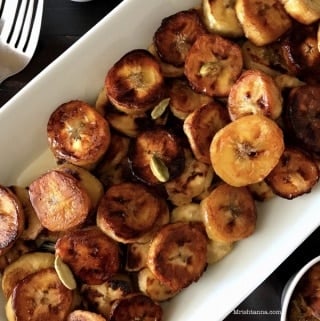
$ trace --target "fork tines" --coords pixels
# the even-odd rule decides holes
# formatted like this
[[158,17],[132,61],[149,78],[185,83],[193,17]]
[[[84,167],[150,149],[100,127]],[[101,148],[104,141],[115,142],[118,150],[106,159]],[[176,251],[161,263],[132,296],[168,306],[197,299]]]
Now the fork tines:
[[0,18],[2,22],[3,26],[0,36],[1,40],[6,43],[20,51],[24,52],[27,50],[35,20],[38,4],[38,0],[2,0],[0,7]]

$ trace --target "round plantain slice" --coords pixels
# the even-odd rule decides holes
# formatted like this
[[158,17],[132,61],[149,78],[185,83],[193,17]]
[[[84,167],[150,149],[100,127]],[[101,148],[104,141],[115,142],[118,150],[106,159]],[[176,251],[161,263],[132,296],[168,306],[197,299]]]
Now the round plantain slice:
[[318,138],[320,134],[320,121],[318,116],[320,111],[320,85],[305,85],[291,89],[288,97],[286,110],[285,113],[285,117],[288,128],[291,133],[302,147],[311,153],[319,155],[320,151],[320,142]]
[[5,268],[3,273],[1,282],[3,293],[6,299],[8,299],[12,293],[14,288],[18,282],[24,279],[25,277],[42,269],[54,266],[54,256],[52,253],[38,252],[33,252],[31,253],[27,253],[21,256],[16,260]]
[[138,272],[138,282],[139,290],[155,301],[160,302],[168,300],[175,296],[178,292],[179,291],[174,291],[170,288],[164,284],[159,281],[151,271],[149,268],[146,267],[144,268]]
[[277,164],[284,150],[284,144],[283,133],[279,126],[271,119],[262,115],[255,114],[241,117],[230,123],[217,132],[212,141],[210,147],[210,154],[211,162],[215,172],[222,180],[231,185],[236,186],[243,186],[256,183],[262,181],[271,171]]
[[266,182],[271,186],[273,192],[279,196],[288,199],[292,199],[311,191],[311,190],[319,180],[319,170],[315,161],[303,151],[296,148],[287,147],[283,153],[277,165],[266,178]]
[[85,221],[92,207],[90,198],[87,192],[76,178],[71,175],[60,170],[50,170],[34,180],[29,187],[29,194],[32,205],[42,225],[50,231],[65,231],[72,228],[77,227]]
[[280,1],[276,0],[237,0],[235,6],[236,14],[243,28],[245,36],[256,45],[263,46],[271,43],[275,41],[286,32],[289,30],[292,24],[291,19],[285,10]]
[[132,320],[155,321],[162,321],[163,312],[162,308],[159,304],[155,302],[149,297],[143,294],[139,293],[133,293],[121,299],[115,300],[112,305],[110,314],[109,321],[125,321]]
[[145,183],[153,185],[160,184],[167,180],[170,180],[176,177],[180,174],[184,167],[184,155],[181,142],[177,135],[167,129],[160,127],[155,127],[155,128],[144,130],[132,142],[129,152],[129,165],[135,177]]
[[106,321],[106,319],[101,315],[90,311],[82,310],[77,309],[77,310],[72,311],[68,316],[66,320],[67,321]]
[[179,67],[183,66],[185,61],[186,56],[190,48],[198,36],[207,32],[198,13],[195,9],[189,9],[191,10],[180,11],[163,19],[161,24],[154,34],[153,41],[157,52],[161,60],[169,64]]
[[109,279],[116,273],[117,273],[120,267],[120,251],[118,243],[111,239],[97,227],[93,226],[73,231],[67,233],[57,240],[55,248],[56,255],[60,257],[62,261],[68,265],[75,276],[83,282],[90,285],[100,284]]
[[256,114],[261,114],[275,120],[279,117],[282,111],[282,106],[283,100],[280,90],[271,76],[258,70],[246,70],[241,75],[231,89],[228,98],[228,109],[231,120],[234,120],[245,115]]
[[124,182],[110,187],[105,193],[99,205],[97,212],[97,224],[101,229],[106,234],[117,241],[123,243],[132,243],[137,241],[142,238],[154,228],[158,217],[163,209],[161,199],[157,197],[144,185],[137,183]]
[[216,33],[222,36],[231,37],[235,38],[243,36],[243,30],[241,25],[236,15],[235,6],[236,0],[202,0],[202,11],[204,22],[209,31],[213,33]]
[[220,183],[201,203],[201,209],[203,217],[203,221],[209,238],[218,242],[231,243],[245,238],[253,234],[256,226],[257,212],[255,202],[249,190],[245,187],[235,187],[225,183]]
[[6,314],[9,321],[13,321],[17,320],[22,321],[41,321],[45,320],[50,321],[64,321],[69,313],[71,312],[73,300],[73,292],[69,290],[61,283],[57,274],[52,266],[51,268],[42,269],[34,273],[29,275],[18,283],[14,289],[12,294],[9,299],[6,306]]
[[0,243],[0,255],[5,254],[14,244],[21,235],[24,229],[25,217],[23,207],[17,195],[7,187],[0,185]]
[[131,280],[128,274],[124,274],[120,273],[122,274],[117,274],[107,281],[98,285],[94,285],[82,284],[80,292],[84,305],[87,309],[91,311],[95,311],[103,316],[108,319],[113,301],[119,299],[123,298],[129,294],[133,292],[133,285]]
[[117,108],[127,114],[140,115],[144,113],[159,103],[164,97],[165,91],[164,84],[164,80],[159,63],[153,55],[149,51],[142,49],[136,49],[127,53],[116,62],[108,72],[105,79],[105,86],[110,102]]
[[211,164],[209,151],[211,142],[213,137],[217,131],[224,127],[230,121],[227,110],[220,103],[216,102],[212,102],[202,106],[194,111],[188,115],[183,124],[183,129],[188,139],[191,148],[196,159],[206,164]]
[[291,31],[281,42],[281,49],[287,68],[291,74],[298,76],[302,80],[311,84],[320,82],[320,52],[318,49],[318,40],[317,36],[318,26],[317,24],[306,26],[299,24],[295,24]]
[[195,92],[190,86],[189,82],[184,78],[177,78],[172,81],[169,87],[170,105],[170,109],[174,116],[180,119],[184,120],[187,116],[198,108],[204,105],[213,101],[212,97],[207,96],[207,95]]
[[241,50],[237,44],[218,35],[212,34],[198,36],[188,53],[185,63],[185,74],[193,89],[209,96],[225,97],[229,94],[231,87],[235,82],[241,73],[243,65],[243,60]]
[[160,229],[153,239],[150,246],[148,254],[147,266],[159,281],[168,287],[173,291],[179,291],[188,286],[193,282],[197,281],[204,271],[207,265],[207,238],[202,223],[188,222],[177,222],[166,225]]
[[98,111],[93,107],[82,101],[77,100],[73,100],[59,106],[50,116],[47,126],[47,134],[49,145],[55,157],[59,160],[69,162],[73,164],[91,169],[99,160],[106,151],[110,143],[110,131],[108,123]]

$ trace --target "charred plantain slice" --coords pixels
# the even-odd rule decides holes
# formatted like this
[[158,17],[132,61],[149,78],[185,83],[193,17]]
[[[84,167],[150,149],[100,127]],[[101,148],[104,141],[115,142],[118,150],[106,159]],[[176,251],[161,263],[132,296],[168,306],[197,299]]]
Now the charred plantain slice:
[[311,191],[311,190],[319,180],[319,170],[315,161],[303,151],[296,148],[286,148],[280,159],[278,164],[267,177],[266,181],[271,187],[274,193],[286,199],[292,199]]
[[0,218],[1,222],[0,227],[0,255],[5,254],[14,244],[23,232],[24,228],[25,217],[22,205],[17,195],[12,192],[8,187],[2,186],[0,184]]
[[320,85],[307,85],[291,89],[288,98],[285,117],[288,128],[291,133],[302,147],[311,153],[320,154],[320,142],[317,138],[320,134],[320,122],[319,118],[320,106]]
[[318,24],[314,24],[307,26],[295,24],[291,31],[284,39],[281,43],[281,49],[287,68],[290,73],[299,77],[309,83],[319,82],[320,78],[320,53],[318,49],[318,40],[317,36]]
[[115,241],[111,239],[97,227],[89,227],[87,228],[81,229],[69,232],[57,240],[55,248],[56,250],[56,255],[60,257],[62,261],[68,265],[75,276],[83,282],[90,285],[100,284],[109,279],[116,273],[118,272],[120,265],[120,251],[119,246]]
[[61,170],[50,170],[33,181],[29,187],[29,194],[31,203],[42,225],[50,231],[65,231],[69,229],[77,227],[85,221],[92,207],[92,204],[88,193],[77,179],[71,175]]
[[152,241],[149,250],[147,264],[150,270],[160,282],[167,286],[173,291],[179,291],[188,286],[193,282],[198,280],[204,271],[207,265],[207,238],[202,223],[188,222],[177,222],[166,225],[159,230]]
[[105,193],[101,201],[97,211],[97,224],[101,229],[106,234],[117,241],[123,243],[132,243],[146,236],[146,235],[153,228],[162,209],[161,200],[154,195],[147,187],[141,184],[125,182],[110,187]]
[[50,268],[42,269],[34,273],[29,275],[17,284],[6,306],[6,313],[9,321],[19,320],[23,321],[27,321],[31,320],[36,321],[41,321],[45,320],[50,321],[64,321],[68,314],[71,312],[73,300],[73,293],[64,286],[60,281],[58,276],[53,267]]
[[[148,129],[140,133],[132,142],[129,153],[129,165],[134,175],[140,180],[148,184],[155,185],[163,182],[161,179],[163,171],[168,171],[168,181],[180,174],[184,167],[184,154],[180,139],[173,133],[162,127],[155,127],[157,128]],[[155,158],[158,160],[158,169],[159,175],[155,176],[151,166]]]
[[108,97],[111,103],[121,111],[128,114],[135,115],[139,115],[143,114],[161,101],[164,97],[165,91],[164,84],[164,80],[159,62],[156,59],[149,51],[142,49],[137,49],[129,52],[119,59],[108,72],[105,79],[105,86]]
[[209,238],[217,241],[231,243],[242,239],[252,235],[255,230],[257,215],[257,211],[253,197],[246,187],[234,187],[226,183],[222,183],[215,188],[210,194],[210,195],[201,202],[201,208],[204,224]]
[[99,160],[106,151],[110,143],[110,131],[108,123],[97,110],[86,103],[78,100],[73,100],[59,106],[50,116],[47,126],[47,133],[49,145],[55,157],[59,160],[69,162],[73,164],[91,169]]
[[201,106],[213,101],[212,97],[207,96],[207,95],[195,92],[190,86],[186,78],[177,78],[172,81],[169,88],[170,104],[170,108],[174,116],[178,118],[183,120],[191,113]]
[[140,293],[133,293],[121,299],[115,300],[111,308],[110,317],[109,321],[125,321],[132,320],[155,321],[161,321],[163,313],[162,307],[157,303],[153,301],[150,297]]
[[155,32],[153,41],[157,52],[161,60],[169,64],[179,67],[183,66],[185,61],[186,56],[190,48],[198,36],[207,32],[205,27],[200,18],[198,13],[194,8],[189,10],[181,11],[174,14],[163,19],[161,25]]
[[232,86],[240,75],[243,65],[243,60],[240,47],[234,42],[220,36],[213,34],[198,36],[188,53],[185,63],[185,74],[193,89],[209,96],[214,96],[223,97],[228,95]]

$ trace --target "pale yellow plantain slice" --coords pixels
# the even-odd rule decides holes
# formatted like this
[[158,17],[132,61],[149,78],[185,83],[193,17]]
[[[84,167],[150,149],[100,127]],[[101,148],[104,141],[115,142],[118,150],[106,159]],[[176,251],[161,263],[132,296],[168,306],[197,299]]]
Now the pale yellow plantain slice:
[[103,316],[96,313],[90,311],[82,310],[77,309],[77,310],[72,311],[68,316],[66,320],[67,321],[106,321],[106,320]]

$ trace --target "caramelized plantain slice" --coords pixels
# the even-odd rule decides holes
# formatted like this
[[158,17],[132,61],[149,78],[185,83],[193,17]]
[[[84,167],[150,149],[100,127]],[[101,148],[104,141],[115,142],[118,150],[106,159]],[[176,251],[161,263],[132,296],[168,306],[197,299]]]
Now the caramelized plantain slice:
[[183,66],[185,61],[186,56],[190,48],[198,36],[207,32],[198,13],[195,9],[189,9],[191,10],[181,11],[176,13],[163,19],[161,24],[154,34],[154,44],[157,52],[161,60],[177,67]]
[[105,86],[108,97],[111,103],[121,111],[128,114],[135,115],[139,115],[143,114],[157,104],[164,98],[165,92],[164,80],[159,62],[156,59],[149,51],[142,49],[136,49],[127,53],[116,62],[108,72],[105,79]]
[[311,191],[311,190],[319,180],[319,170],[315,161],[303,151],[296,148],[286,148],[280,159],[278,164],[266,178],[266,181],[270,186],[275,194],[287,199],[292,199],[302,195]]
[[[164,171],[168,171],[168,181],[180,174],[184,167],[184,154],[181,142],[177,135],[166,129],[161,127],[155,127],[157,128],[148,129],[140,133],[132,142],[129,153],[129,164],[133,173],[137,178],[145,183],[154,185],[162,183],[161,178]],[[152,162],[154,159],[158,160],[158,173],[160,175],[155,176],[154,172],[151,168]]]

